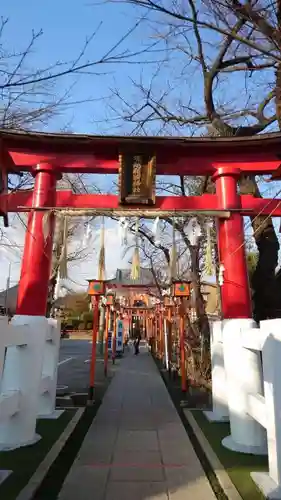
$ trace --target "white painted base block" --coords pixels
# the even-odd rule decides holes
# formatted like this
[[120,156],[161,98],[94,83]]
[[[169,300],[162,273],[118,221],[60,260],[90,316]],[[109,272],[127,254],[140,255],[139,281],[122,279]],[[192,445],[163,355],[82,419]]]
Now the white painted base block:
[[63,414],[65,410],[61,409],[57,409],[59,410],[56,410],[52,413],[48,415],[38,415],[38,419],[57,419]]
[[86,408],[83,406],[67,406],[63,407],[62,405],[61,409],[64,410],[77,410],[82,408]]
[[37,443],[40,439],[41,441],[41,437],[39,434],[35,434],[34,438],[31,440],[26,442],[19,445],[17,444],[8,446],[0,443],[0,451],[12,451],[19,448],[27,446],[30,446]]
[[211,422],[221,422],[221,423],[225,422],[229,422],[229,416],[221,416],[217,414],[213,411],[203,411],[203,413],[210,423]]
[[226,448],[232,451],[246,454],[259,455],[268,455],[267,445],[264,449],[264,447],[259,447],[253,446],[243,445],[234,441],[231,435],[226,437],[222,440],[222,445]]
[[57,399],[62,400],[67,400],[65,401],[71,400],[71,397],[68,395],[63,396],[63,395],[61,396],[57,396],[56,400]]
[[0,470],[0,485],[11,475],[13,471],[11,470]]
[[257,486],[263,494],[267,500],[281,500],[281,486],[278,486],[269,475],[268,473],[264,472],[252,472],[250,475]]
[[60,395],[66,392],[67,391],[69,386],[65,385],[59,385],[61,386],[57,386],[56,390],[56,394],[59,395]]

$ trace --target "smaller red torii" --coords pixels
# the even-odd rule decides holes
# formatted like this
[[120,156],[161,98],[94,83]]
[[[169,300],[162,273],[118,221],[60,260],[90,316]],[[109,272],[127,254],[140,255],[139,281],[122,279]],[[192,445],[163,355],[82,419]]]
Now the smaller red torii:
[[[156,197],[155,204],[146,210],[163,212],[184,213],[197,212],[206,213],[218,217],[218,237],[219,259],[224,268],[224,281],[221,289],[223,318],[251,318],[251,304],[245,256],[243,215],[254,217],[256,215],[281,216],[281,200],[256,198],[250,195],[240,195],[236,189],[240,175],[271,174],[273,179],[278,179],[281,174],[281,137],[279,133],[247,138],[174,138],[144,137],[116,137],[63,134],[51,134],[10,131],[0,131],[0,160],[3,183],[0,198],[0,213],[5,214],[12,212],[29,212],[18,297],[17,314],[45,316],[51,264],[55,215],[51,212],[47,238],[43,233],[43,219],[45,211],[64,209],[89,209],[103,212],[120,209],[119,198],[113,195],[75,194],[70,191],[56,191],[56,183],[63,173],[118,173],[119,155],[126,153],[134,154],[145,153],[153,154],[157,158],[156,175],[185,175],[212,176],[216,186],[216,194],[206,194],[199,196],[168,196]],[[35,179],[34,190],[21,190],[11,193],[5,192],[7,173],[31,172]],[[136,207],[125,206],[128,216]]]

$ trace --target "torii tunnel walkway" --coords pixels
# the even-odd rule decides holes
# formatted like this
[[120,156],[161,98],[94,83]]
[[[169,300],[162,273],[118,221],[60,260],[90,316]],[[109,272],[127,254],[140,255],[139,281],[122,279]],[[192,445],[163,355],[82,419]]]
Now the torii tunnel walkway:
[[214,500],[215,496],[202,468],[165,386],[152,358],[145,347],[141,347],[140,356],[129,354],[122,360],[105,396],[102,404],[86,436],[79,453],[66,479],[59,496],[59,500],[185,500]]

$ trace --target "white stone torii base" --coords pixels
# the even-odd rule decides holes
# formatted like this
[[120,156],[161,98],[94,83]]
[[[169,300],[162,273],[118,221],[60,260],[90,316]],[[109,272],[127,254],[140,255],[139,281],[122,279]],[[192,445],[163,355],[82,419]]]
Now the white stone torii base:
[[223,321],[212,321],[210,324],[210,342],[211,354],[212,376],[212,411],[204,411],[203,413],[210,422],[229,422],[229,416],[227,394],[227,385],[224,364],[223,341],[222,335],[223,333]]
[[227,393],[231,435],[223,439],[222,444],[232,451],[257,455],[268,455],[266,430],[248,413],[248,394],[263,394],[263,380],[260,354],[257,350],[243,348],[242,336],[245,331],[249,331],[249,336],[258,336],[258,331],[255,322],[251,319],[232,319],[223,321],[223,341],[224,363],[227,385]]
[[3,395],[10,394],[8,418],[4,417],[0,421],[0,450],[10,450],[33,444],[39,440],[40,436],[36,434],[36,424],[43,364],[44,350],[45,343],[48,332],[48,323],[46,317],[22,316],[15,316],[5,331],[5,343],[8,348],[6,353],[3,374],[1,382],[1,391]]

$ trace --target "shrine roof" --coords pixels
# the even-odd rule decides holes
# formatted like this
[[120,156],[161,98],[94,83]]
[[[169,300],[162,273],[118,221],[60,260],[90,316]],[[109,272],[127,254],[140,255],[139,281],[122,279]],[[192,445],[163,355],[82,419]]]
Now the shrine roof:
[[107,281],[107,285],[117,285],[129,287],[131,286],[136,288],[139,287],[156,287],[156,283],[153,274],[151,270],[147,268],[140,268],[140,275],[139,279],[135,280],[131,279],[131,269],[117,269],[115,278]]

